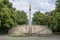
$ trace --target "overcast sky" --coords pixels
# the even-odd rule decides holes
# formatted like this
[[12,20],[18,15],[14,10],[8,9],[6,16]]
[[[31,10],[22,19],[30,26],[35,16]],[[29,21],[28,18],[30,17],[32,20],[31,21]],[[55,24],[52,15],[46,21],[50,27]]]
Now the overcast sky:
[[18,10],[24,10],[27,14],[28,16],[29,10],[29,4],[31,4],[32,8],[32,12],[31,10],[32,15],[35,11],[41,11],[42,13],[54,10],[55,8],[55,4],[56,0],[11,0],[9,1],[13,3],[13,7],[14,7]]

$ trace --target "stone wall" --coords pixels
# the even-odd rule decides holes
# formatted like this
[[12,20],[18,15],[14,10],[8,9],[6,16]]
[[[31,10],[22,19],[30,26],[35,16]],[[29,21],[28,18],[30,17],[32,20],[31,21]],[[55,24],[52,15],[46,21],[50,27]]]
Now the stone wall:
[[[52,34],[52,32],[47,26],[43,26],[39,25],[41,26],[36,25],[32,25],[31,35],[32,34]],[[21,35],[25,34],[29,34],[29,26],[27,25],[20,25],[22,26],[18,26],[14,28],[12,28],[9,32],[9,34],[16,34],[19,35],[17,34]]]

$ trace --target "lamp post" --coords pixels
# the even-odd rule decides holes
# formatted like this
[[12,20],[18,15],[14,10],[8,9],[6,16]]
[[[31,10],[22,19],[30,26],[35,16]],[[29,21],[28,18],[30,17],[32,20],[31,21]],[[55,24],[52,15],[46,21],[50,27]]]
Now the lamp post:
[[31,5],[29,5],[29,32],[31,35],[32,31],[32,23],[31,12]]

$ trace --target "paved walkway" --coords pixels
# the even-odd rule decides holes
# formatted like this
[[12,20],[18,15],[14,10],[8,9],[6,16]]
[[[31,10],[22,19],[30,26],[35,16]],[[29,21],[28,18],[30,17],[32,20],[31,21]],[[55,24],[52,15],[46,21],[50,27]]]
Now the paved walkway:
[[0,36],[0,40],[60,40],[60,36],[56,36],[48,37],[17,37],[5,36]]

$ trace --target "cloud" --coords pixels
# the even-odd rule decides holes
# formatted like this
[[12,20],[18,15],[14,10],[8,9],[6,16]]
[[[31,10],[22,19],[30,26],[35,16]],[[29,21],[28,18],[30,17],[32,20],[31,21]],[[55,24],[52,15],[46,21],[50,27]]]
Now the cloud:
[[29,4],[33,5],[32,6],[32,12],[31,10],[32,15],[35,11],[41,11],[42,13],[54,10],[55,8],[55,1],[57,0],[8,0],[13,3],[13,7],[14,7],[18,10],[24,10],[27,14],[28,16],[29,10]]
[[55,8],[55,2],[50,2],[54,0],[37,0],[39,1],[35,0],[33,1],[35,2],[31,2],[31,3],[33,7],[33,9],[40,10],[41,12],[45,12],[54,10]]

